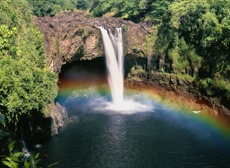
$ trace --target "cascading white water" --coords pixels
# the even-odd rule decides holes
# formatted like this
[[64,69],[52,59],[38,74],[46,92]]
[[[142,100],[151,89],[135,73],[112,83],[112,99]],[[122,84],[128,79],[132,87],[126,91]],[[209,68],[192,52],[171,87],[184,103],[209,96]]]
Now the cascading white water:
[[123,68],[124,64],[123,44],[122,35],[122,28],[116,28],[115,30],[115,34],[112,34],[111,30],[107,30],[103,27],[99,27],[101,31],[103,40],[105,53],[106,57],[106,63],[108,75],[108,81],[110,88],[112,96],[112,99],[115,106],[120,106],[123,102],[123,94],[124,88],[123,84],[124,72]]
[[128,114],[136,112],[140,112],[151,111],[152,109],[151,105],[141,103],[141,102],[137,101],[132,98],[124,98],[124,94],[123,96],[124,90],[124,60],[123,45],[122,32],[122,28],[117,28],[115,29],[115,33],[113,34],[109,28],[108,30],[103,27],[99,27],[101,31],[104,45],[104,49],[106,58],[106,65],[108,74],[107,75],[109,85],[111,92],[112,98],[112,102],[113,103],[96,101],[96,102],[91,101],[92,105],[93,103],[94,110],[99,110],[101,111],[106,110],[110,110],[124,113]]

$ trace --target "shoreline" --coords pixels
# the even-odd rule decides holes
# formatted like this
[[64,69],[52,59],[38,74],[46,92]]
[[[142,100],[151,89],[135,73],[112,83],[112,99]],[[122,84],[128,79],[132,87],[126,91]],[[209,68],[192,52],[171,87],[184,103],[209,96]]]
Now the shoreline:
[[195,113],[204,113],[211,114],[216,116],[220,116],[226,118],[230,121],[230,110],[226,108],[222,105],[217,103],[218,102],[213,102],[206,97],[203,96],[198,93],[194,92],[190,92],[186,89],[177,89],[173,87],[169,86],[162,86],[159,81],[154,81],[146,79],[145,78],[137,81],[129,78],[127,78],[124,83],[125,87],[130,89],[131,90],[136,90],[150,93],[154,98],[172,106],[177,109],[186,109]]

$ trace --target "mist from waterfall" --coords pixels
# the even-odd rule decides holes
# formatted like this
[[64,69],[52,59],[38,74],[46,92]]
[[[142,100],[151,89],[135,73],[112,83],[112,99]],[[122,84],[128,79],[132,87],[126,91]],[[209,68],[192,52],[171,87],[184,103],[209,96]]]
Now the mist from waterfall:
[[123,45],[122,32],[122,28],[117,28],[115,29],[115,33],[113,34],[110,29],[107,30],[103,27],[99,27],[101,31],[103,39],[105,53],[106,59],[107,75],[112,97],[112,100],[115,106],[120,106],[123,102],[123,96],[124,88],[123,84],[124,78],[124,62]]

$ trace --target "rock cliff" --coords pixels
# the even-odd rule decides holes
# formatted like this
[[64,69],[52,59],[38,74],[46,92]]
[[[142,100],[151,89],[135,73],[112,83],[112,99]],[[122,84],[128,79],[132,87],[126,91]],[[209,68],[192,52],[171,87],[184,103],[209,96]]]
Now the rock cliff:
[[148,33],[147,29],[146,29],[141,26],[130,21],[126,21],[119,18],[106,17],[98,18],[94,18],[90,16],[91,15],[83,11],[68,11],[57,14],[53,17],[35,17],[34,22],[42,33],[44,34],[44,38],[46,55],[48,56],[47,63],[52,71],[59,73],[61,70],[62,65],[75,60],[90,60],[94,58],[104,56],[103,45],[100,32],[98,26],[102,26],[110,28],[113,32],[113,28],[123,26],[123,35],[125,40],[124,44],[125,54],[131,54],[134,52],[139,52],[143,56],[145,55],[144,50],[144,44],[146,36]]

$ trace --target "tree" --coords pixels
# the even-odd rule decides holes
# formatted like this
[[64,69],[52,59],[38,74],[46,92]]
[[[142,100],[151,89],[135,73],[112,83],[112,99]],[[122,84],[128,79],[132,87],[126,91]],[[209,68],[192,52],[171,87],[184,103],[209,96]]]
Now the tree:
[[55,85],[56,84],[52,82],[55,81],[56,76],[47,70],[43,70],[37,67],[33,67],[27,59],[22,59],[18,60],[16,59],[12,59],[9,57],[5,57],[0,60],[1,73],[0,71],[0,105],[7,108],[6,109],[3,114],[4,114],[8,122],[12,122],[17,123],[21,115],[26,114],[30,115],[33,110],[40,111],[44,110],[47,105],[53,101],[56,95]]
[[157,0],[155,1],[151,4],[151,6],[150,15],[152,19],[156,24],[159,23],[163,23],[165,24],[169,23],[171,13],[170,15],[169,5],[172,3],[172,0],[160,1],[162,0]]
[[[33,111],[43,111],[47,106],[47,105],[53,101],[56,95],[56,82],[57,76],[48,70],[48,69],[45,65],[45,57],[44,46],[41,33],[31,24],[31,9],[25,0],[19,0],[15,1],[7,0],[0,4],[2,14],[7,17],[0,21],[0,97],[0,113],[5,116],[7,123],[16,125],[18,121],[23,114],[31,115]],[[17,17],[13,16],[17,13]]]

